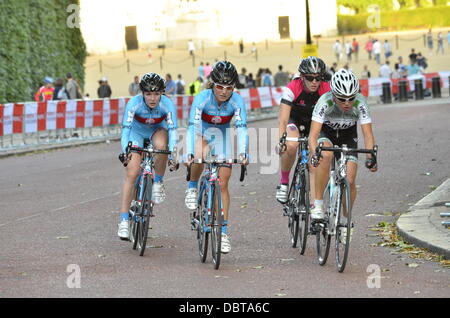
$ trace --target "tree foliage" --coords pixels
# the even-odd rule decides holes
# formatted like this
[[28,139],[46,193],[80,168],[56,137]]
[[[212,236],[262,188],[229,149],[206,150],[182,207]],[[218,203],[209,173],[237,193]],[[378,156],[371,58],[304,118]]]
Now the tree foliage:
[[362,14],[367,13],[367,9],[372,5],[376,5],[383,11],[389,11],[395,9],[396,6],[394,5],[395,1],[400,9],[413,8],[418,8],[434,6],[443,6],[447,5],[447,0],[372,0],[368,1],[360,0],[337,0],[337,4],[354,10],[356,14]]
[[79,28],[69,28],[66,22],[69,15],[66,10],[70,4],[78,4],[78,0],[0,0],[0,79],[0,103],[32,100],[33,96],[42,83],[45,76],[50,76],[54,78],[65,78],[66,72],[71,72],[75,78],[79,79],[82,85],[84,84],[84,64],[86,57],[86,47]]

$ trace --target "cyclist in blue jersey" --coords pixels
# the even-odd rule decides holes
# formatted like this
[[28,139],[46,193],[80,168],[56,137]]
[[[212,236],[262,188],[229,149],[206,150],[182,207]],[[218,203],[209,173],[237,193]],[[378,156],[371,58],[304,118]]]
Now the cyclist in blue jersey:
[[[215,64],[211,74],[210,88],[203,91],[195,97],[190,113],[187,142],[188,165],[195,158],[205,158],[210,151],[219,158],[230,159],[231,151],[230,121],[235,117],[235,126],[237,130],[239,158],[244,164],[248,164],[248,139],[245,104],[243,98],[233,91],[238,80],[238,74],[233,64],[227,61],[220,61]],[[228,253],[231,249],[227,228],[228,222],[228,214],[230,199],[228,188],[228,184],[231,174],[231,165],[222,165],[219,171],[219,183],[223,199],[224,215],[224,224],[222,232],[222,242],[221,253]],[[186,194],[185,201],[187,208],[193,210],[197,209],[198,181],[203,170],[203,164],[192,164],[191,177]]]
[[[123,119],[121,142],[122,150],[125,154],[128,143],[131,141],[133,146],[144,147],[144,139],[149,139],[152,143],[155,149],[168,149],[175,154],[177,141],[177,117],[176,108],[171,99],[164,95],[165,87],[165,82],[160,75],[153,73],[147,73],[142,78],[139,85],[142,93],[130,99],[126,107]],[[128,217],[128,213],[132,199],[134,186],[139,173],[142,156],[137,153],[132,153],[125,159],[128,163],[122,191],[121,217],[118,232],[118,236],[125,241],[129,238]],[[177,162],[175,155],[169,156],[159,154],[155,156],[155,171],[153,191],[153,199],[156,204],[162,203],[165,198],[165,191],[163,183],[163,179],[168,159],[171,170],[177,169]]]

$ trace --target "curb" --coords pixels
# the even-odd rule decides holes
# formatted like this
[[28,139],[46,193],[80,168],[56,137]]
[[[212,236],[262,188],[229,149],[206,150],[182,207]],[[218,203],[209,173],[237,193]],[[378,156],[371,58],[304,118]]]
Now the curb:
[[412,207],[408,213],[402,215],[397,221],[397,226],[399,235],[409,242],[413,244],[444,256],[446,259],[450,259],[450,230],[443,227],[440,223],[439,213],[448,210],[443,203],[450,202],[450,179],[448,179],[435,190],[419,201]]

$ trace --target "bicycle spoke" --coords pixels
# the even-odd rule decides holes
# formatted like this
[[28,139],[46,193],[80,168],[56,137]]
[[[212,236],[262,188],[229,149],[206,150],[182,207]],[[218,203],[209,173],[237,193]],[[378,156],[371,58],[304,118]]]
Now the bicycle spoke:
[[[339,209],[338,220],[338,226],[336,230],[335,242],[336,246],[336,265],[339,272],[341,273],[344,271],[347,261],[348,257],[351,234],[352,227],[351,216],[351,200],[350,189],[347,181],[341,184],[341,197]],[[347,234],[345,237],[341,234],[345,228]]]

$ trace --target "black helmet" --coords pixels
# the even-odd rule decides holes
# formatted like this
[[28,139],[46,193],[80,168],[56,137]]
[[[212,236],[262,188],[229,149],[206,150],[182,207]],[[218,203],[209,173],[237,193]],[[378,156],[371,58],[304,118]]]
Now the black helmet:
[[159,75],[155,73],[146,73],[142,78],[140,82],[139,86],[142,92],[165,91],[165,82],[163,78]]
[[309,56],[301,61],[298,70],[301,74],[318,74],[323,75],[326,71],[326,66],[322,59],[313,56]]
[[238,79],[238,74],[233,64],[227,61],[220,61],[215,64],[210,76],[213,83],[217,84],[228,85],[234,85],[237,83]]

